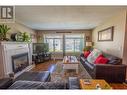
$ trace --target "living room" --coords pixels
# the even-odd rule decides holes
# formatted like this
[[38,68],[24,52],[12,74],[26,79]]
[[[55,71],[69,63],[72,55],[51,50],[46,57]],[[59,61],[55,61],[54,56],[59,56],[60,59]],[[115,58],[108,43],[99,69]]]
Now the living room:
[[126,68],[127,62],[126,56],[127,46],[126,42],[127,36],[126,23],[127,23],[126,19],[127,15],[126,12],[127,6],[1,6],[1,13],[8,10],[8,8],[13,10],[14,15],[12,16],[12,20],[9,18],[8,20],[8,15],[1,15],[1,19],[0,28],[0,86],[1,89],[72,89],[110,89],[127,89],[127,72]]

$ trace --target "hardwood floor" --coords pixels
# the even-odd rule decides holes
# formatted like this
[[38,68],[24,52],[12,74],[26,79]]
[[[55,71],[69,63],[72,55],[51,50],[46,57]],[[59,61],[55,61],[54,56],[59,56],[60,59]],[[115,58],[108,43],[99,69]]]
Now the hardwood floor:
[[127,84],[126,83],[120,84],[121,83],[115,84],[117,83],[113,83],[109,85],[114,89],[127,89]]
[[[55,64],[59,61],[61,60],[54,60],[56,61],[51,60],[43,63],[41,63],[39,64],[35,66],[36,67],[31,70],[34,71],[43,71],[48,70],[48,69],[51,65]],[[122,84],[118,83],[119,84],[115,83],[110,83],[109,85],[114,89],[127,89],[127,84],[125,83]]]
[[47,62],[37,64],[35,67],[35,68],[32,69],[32,71],[44,71],[48,70],[48,69],[51,65],[55,64],[59,61],[61,60],[57,60],[53,61],[55,60],[51,60],[49,61],[45,61]]

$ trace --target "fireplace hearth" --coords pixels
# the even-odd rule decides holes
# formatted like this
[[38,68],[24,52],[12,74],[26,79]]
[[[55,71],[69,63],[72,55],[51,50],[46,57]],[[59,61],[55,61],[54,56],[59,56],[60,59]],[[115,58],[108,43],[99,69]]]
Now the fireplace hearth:
[[21,71],[27,67],[28,65],[29,67],[29,64],[28,53],[24,53],[20,54],[14,55],[12,57],[12,68],[14,73],[20,72]]

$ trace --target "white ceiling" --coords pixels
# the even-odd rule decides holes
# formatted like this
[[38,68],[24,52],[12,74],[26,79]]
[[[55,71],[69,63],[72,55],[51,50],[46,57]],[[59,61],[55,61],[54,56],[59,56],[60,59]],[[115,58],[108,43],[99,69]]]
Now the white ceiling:
[[16,20],[21,23],[33,29],[38,30],[52,30],[69,29],[92,29],[94,28],[101,23],[110,17],[116,14],[124,9],[126,9],[126,7],[120,7],[102,6],[99,7],[95,6],[16,6]]

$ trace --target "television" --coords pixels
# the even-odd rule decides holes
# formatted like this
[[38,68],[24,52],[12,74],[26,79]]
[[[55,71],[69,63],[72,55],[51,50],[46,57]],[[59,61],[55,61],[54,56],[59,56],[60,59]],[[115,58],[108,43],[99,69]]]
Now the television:
[[49,51],[49,47],[48,43],[33,43],[33,53],[42,53],[43,52],[44,53]]

